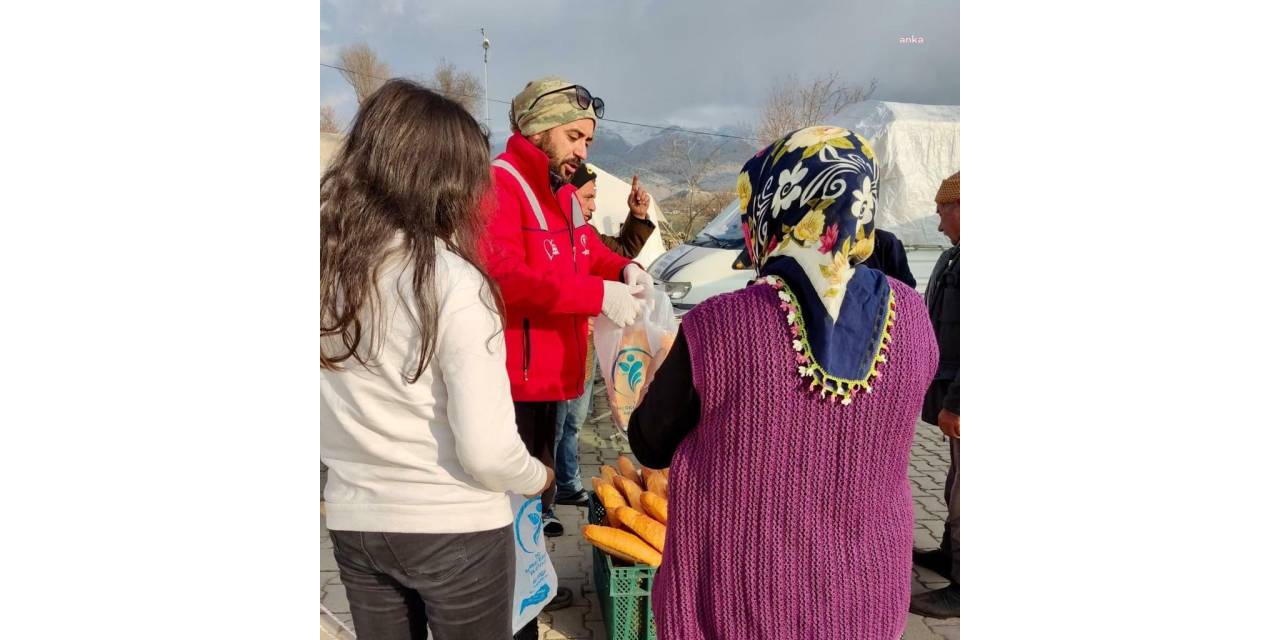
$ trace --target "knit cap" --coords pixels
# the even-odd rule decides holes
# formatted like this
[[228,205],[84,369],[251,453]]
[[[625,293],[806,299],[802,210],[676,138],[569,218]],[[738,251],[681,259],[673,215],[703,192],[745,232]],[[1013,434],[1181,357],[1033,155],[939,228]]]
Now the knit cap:
[[570,178],[570,183],[576,188],[580,189],[596,179],[596,175],[594,171],[588,167],[587,163],[582,163]]
[[957,203],[960,201],[960,172],[957,172],[943,181],[940,186],[934,201],[940,205],[944,204]]

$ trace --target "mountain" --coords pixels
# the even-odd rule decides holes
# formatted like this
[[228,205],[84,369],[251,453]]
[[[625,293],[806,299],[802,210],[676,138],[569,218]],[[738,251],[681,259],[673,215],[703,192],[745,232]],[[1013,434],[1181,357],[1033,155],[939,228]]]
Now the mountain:
[[[670,157],[673,145],[698,162],[715,153],[717,160],[712,171],[702,182],[701,188],[708,191],[734,191],[737,174],[742,165],[757,149],[756,143],[737,139],[690,133],[675,127],[658,130],[606,122],[598,128],[589,153],[589,162],[623,179],[636,174],[644,186],[660,201],[685,188],[682,182],[681,161]],[[492,157],[505,150],[507,133],[495,131],[490,139]],[[736,128],[724,127],[714,132],[732,136],[747,136],[746,132]]]
[[600,129],[609,131],[620,136],[631,146],[637,146],[644,143],[658,133],[662,129],[647,126],[643,126],[624,124],[612,121],[605,121],[601,123]]

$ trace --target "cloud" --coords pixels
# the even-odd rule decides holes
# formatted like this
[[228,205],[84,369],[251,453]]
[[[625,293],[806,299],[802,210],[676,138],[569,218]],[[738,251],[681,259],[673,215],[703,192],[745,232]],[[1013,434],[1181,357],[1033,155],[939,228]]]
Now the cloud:
[[706,130],[713,130],[722,127],[736,125],[747,122],[753,118],[756,111],[753,106],[741,104],[702,104],[678,109],[668,116],[667,122],[684,128]]
[[[532,78],[554,73],[583,84],[608,103],[608,118],[711,129],[742,124],[755,113],[774,79],[791,73],[806,79],[837,71],[844,80],[860,85],[875,77],[879,84],[875,99],[942,104],[959,103],[959,0],[832,0],[789,4],[768,0],[704,0],[697,2],[572,3],[562,0],[539,2],[476,2],[472,0],[380,0],[376,3],[324,0],[322,10],[324,43],[368,42],[398,75],[429,75],[441,57],[482,78],[484,73],[479,30],[483,25],[490,39],[489,92],[494,99],[510,99]],[[321,83],[325,91],[345,86],[338,72],[322,68]],[[899,44],[902,36],[924,37],[921,44]],[[336,54],[336,46],[322,46],[321,59]],[[506,106],[494,102],[490,107],[500,114]]]
[[345,108],[349,108],[354,107],[355,103],[354,91],[348,87],[347,90],[328,93],[321,98],[321,106],[325,105],[330,106],[339,111]]
[[339,52],[341,48],[340,45],[334,44],[322,44],[320,48],[320,62],[324,64],[335,65],[338,63]]

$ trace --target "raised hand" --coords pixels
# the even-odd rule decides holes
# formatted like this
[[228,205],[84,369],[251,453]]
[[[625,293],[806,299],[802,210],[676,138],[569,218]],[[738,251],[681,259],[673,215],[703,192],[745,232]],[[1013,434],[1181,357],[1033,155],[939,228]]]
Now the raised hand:
[[651,198],[645,189],[638,184],[638,177],[633,175],[631,191],[628,197],[627,202],[631,215],[639,219],[646,219]]

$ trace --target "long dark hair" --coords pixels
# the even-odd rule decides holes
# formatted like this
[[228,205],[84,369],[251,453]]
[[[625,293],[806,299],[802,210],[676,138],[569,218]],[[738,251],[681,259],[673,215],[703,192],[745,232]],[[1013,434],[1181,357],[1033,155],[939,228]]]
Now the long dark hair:
[[[378,290],[378,271],[397,249],[394,241],[398,232],[403,237],[399,247],[413,271],[414,300],[402,301],[412,306],[419,333],[417,369],[404,377],[409,384],[417,381],[434,355],[439,311],[435,285],[438,240],[481,272],[492,296],[492,310],[502,315],[501,293],[479,263],[478,240],[484,228],[479,206],[490,182],[488,139],[479,124],[458,103],[410,81],[393,78],[363,102],[345,142],[321,179],[321,296],[321,367],[336,371],[350,358],[367,367],[376,357],[385,332],[379,321],[382,302]],[[335,353],[325,353],[326,338],[340,338],[343,347]]]

